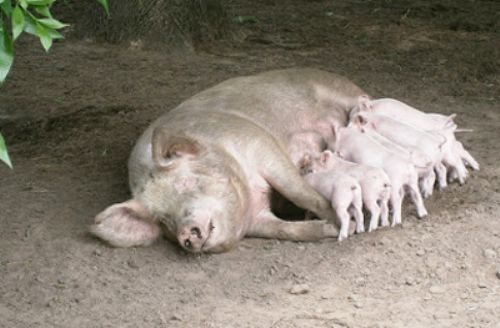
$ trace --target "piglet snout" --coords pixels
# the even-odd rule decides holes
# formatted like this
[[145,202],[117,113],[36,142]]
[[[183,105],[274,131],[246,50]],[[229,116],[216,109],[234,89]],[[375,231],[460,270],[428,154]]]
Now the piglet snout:
[[178,235],[178,240],[181,245],[187,250],[195,252],[200,251],[206,240],[209,233],[203,229],[200,225],[195,224],[191,224],[186,226],[181,229]]

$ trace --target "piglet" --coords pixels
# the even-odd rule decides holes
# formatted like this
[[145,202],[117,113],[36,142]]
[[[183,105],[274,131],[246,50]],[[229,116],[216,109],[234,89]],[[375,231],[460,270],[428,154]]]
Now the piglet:
[[414,165],[397,153],[391,151],[364,133],[357,130],[352,127],[339,127],[333,131],[337,137],[335,150],[341,154],[344,159],[361,164],[382,168],[387,174],[390,180],[391,186],[391,191],[390,202],[393,209],[393,214],[392,225],[401,224],[401,208],[406,186],[409,191],[417,210],[417,216],[422,217],[427,216],[427,211],[424,205],[418,186],[418,176]]
[[388,201],[390,197],[391,184],[387,175],[382,169],[350,162],[342,159],[338,153],[334,154],[329,150],[325,150],[319,156],[313,157],[309,155],[304,156],[301,165],[307,172],[322,172],[327,171],[340,172],[344,172],[354,178],[361,186],[362,199],[364,205],[371,215],[369,227],[370,232],[378,228],[380,217],[382,226],[389,226],[388,217]]
[[320,172],[311,172],[305,175],[305,180],[319,193],[331,202],[331,205],[335,210],[337,216],[340,221],[340,229],[337,241],[341,241],[348,237],[349,231],[349,223],[352,216],[356,219],[356,233],[364,232],[364,219],[362,211],[362,201],[361,188],[358,182],[349,175],[343,172],[339,172],[332,170],[327,170]]
[[425,198],[431,195],[434,187],[435,177],[434,170],[437,174],[437,178],[441,189],[446,187],[446,167],[442,164],[443,158],[442,146],[447,142],[443,136],[435,135],[384,115],[380,115],[373,112],[359,112],[352,120],[363,126],[363,129],[374,130],[391,141],[406,149],[415,149],[426,156],[430,161],[430,165],[419,173],[421,180],[422,192]]

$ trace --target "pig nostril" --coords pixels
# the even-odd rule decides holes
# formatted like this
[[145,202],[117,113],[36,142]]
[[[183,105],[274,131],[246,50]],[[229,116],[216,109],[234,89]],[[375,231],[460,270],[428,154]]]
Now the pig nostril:
[[190,240],[188,239],[187,238],[184,242],[184,246],[188,249],[191,249],[192,248],[192,244]]
[[196,235],[197,238],[201,239],[202,237],[200,229],[198,227],[194,227],[192,228],[191,229],[191,235]]

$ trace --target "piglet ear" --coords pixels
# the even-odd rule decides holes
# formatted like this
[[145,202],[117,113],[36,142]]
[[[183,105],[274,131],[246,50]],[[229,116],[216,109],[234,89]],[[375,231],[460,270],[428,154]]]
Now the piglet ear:
[[166,129],[159,127],[153,131],[152,142],[152,155],[155,163],[159,168],[168,169],[173,168],[178,161],[177,160],[181,158],[197,156],[200,151],[200,144],[191,138],[180,136],[173,136],[167,133]]
[[371,111],[372,109],[372,105],[370,97],[367,95],[362,95],[358,97],[358,104],[360,111]]
[[443,128],[448,129],[456,129],[457,127],[456,123],[454,121],[456,114],[454,113],[447,117],[447,118],[443,127]]
[[325,150],[325,151],[321,153],[320,158],[320,163],[323,165],[325,165],[331,158],[333,154],[330,150]]
[[309,153],[307,153],[303,155],[303,156],[300,160],[298,164],[301,171],[305,169],[306,167],[310,165],[311,161],[311,157]]
[[362,126],[367,124],[368,122],[367,118],[363,115],[360,113],[359,113],[353,117],[352,120],[353,125],[355,126],[359,129],[361,129]]

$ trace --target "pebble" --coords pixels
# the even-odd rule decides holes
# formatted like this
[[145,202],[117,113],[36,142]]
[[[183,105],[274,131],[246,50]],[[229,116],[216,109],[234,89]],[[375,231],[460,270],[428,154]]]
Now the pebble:
[[483,289],[488,288],[487,284],[484,282],[479,282],[478,285],[479,288]]
[[130,268],[137,269],[139,268],[139,265],[133,260],[131,259],[127,261],[127,264]]
[[429,288],[429,292],[433,294],[441,294],[445,292],[445,290],[442,286],[434,285]]
[[496,276],[499,280],[500,278],[500,268],[498,271],[497,269]]
[[100,256],[102,255],[102,251],[98,249],[96,249],[93,251],[93,255],[96,256]]
[[485,249],[483,252],[483,253],[486,258],[491,260],[496,258],[497,257],[497,253],[492,249]]
[[171,316],[170,319],[172,321],[182,321],[182,318],[177,315],[176,316],[175,314]]
[[289,291],[290,294],[298,295],[302,294],[306,294],[310,292],[310,287],[306,284],[296,284],[292,286]]
[[415,280],[414,278],[410,276],[411,277],[406,277],[405,280],[405,284],[411,286],[415,284]]
[[425,251],[424,249],[421,249],[417,250],[416,254],[417,256],[421,256],[425,255]]

